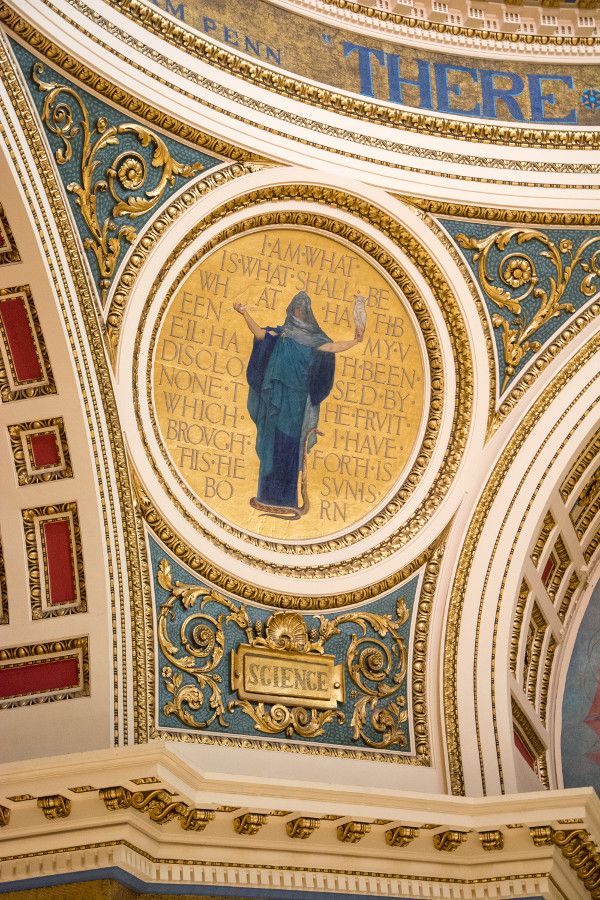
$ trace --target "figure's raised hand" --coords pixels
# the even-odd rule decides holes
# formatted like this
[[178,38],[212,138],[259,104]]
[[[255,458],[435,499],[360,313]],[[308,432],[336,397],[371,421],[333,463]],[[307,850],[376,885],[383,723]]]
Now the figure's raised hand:
[[245,315],[247,308],[245,305],[238,302],[233,304],[233,309],[242,315]]

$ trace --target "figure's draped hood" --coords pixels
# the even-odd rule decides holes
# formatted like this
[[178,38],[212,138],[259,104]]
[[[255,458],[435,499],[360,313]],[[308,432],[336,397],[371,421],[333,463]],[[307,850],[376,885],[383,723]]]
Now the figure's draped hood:
[[[282,337],[288,337],[303,345],[313,348],[317,348],[323,344],[330,342],[330,338],[320,327],[313,312],[309,295],[302,290],[294,296],[287,308],[285,321],[281,333]],[[297,318],[295,314],[296,310],[303,310],[305,320]]]

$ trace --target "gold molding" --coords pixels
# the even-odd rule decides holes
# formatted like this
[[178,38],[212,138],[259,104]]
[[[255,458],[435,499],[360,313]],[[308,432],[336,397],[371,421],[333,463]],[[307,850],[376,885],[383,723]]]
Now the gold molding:
[[0,230],[4,235],[8,243],[8,247],[3,249],[0,245],[0,265],[3,265],[22,261],[18,250],[7,218],[1,203],[0,205]]
[[[65,689],[51,689],[46,692],[37,692],[5,698],[0,701],[0,709],[28,706],[34,704],[57,701],[77,697],[87,697],[90,693],[89,660],[88,637],[76,637],[41,643],[15,646],[0,649],[0,668],[16,668],[49,659],[68,657],[78,659],[80,666],[80,685]],[[24,795],[19,799],[34,799],[28,795]]]
[[[31,615],[33,620],[86,612],[87,608],[82,542],[77,506],[77,502],[66,502],[48,506],[22,509],[22,517],[28,566]],[[40,521],[66,521],[69,528],[73,567],[73,578],[78,602],[67,605],[51,604],[49,592],[48,562],[45,551],[45,545],[41,533]]]
[[545,515],[540,532],[539,533],[532,551],[530,557],[534,565],[537,568],[550,534],[556,524],[551,510],[548,510]]
[[[60,853],[69,853],[118,847],[123,847],[129,850],[152,863],[166,866],[175,864],[183,866],[196,866],[200,864],[222,870],[230,868],[241,871],[255,870],[257,866],[256,861],[231,863],[216,859],[204,859],[201,864],[197,859],[177,859],[157,856],[125,839],[118,839],[109,841],[100,841],[62,847]],[[548,877],[551,884],[556,884],[547,872],[533,872],[528,870],[520,873],[512,871],[508,874],[485,877],[465,878],[434,875],[393,871],[379,876],[396,883],[405,882],[407,878],[431,884],[457,885],[473,887],[485,884],[502,884],[522,880],[527,882]],[[303,874],[307,872],[325,875],[341,875],[357,877],[372,877],[375,872],[364,869],[333,868],[324,866],[285,865],[286,872]],[[54,855],[56,850],[41,850],[34,853],[11,854],[0,858],[1,863],[43,858]],[[281,871],[281,867],[274,863],[261,863],[260,869],[266,871]]]
[[[65,429],[62,417],[49,418],[11,425],[8,429],[19,486],[46,482],[73,477],[73,471],[69,453]],[[30,433],[39,431],[52,431],[55,435],[57,447],[61,458],[61,465],[37,469],[33,465],[33,458],[30,444],[28,440]]]
[[547,748],[543,742],[527,716],[515,698],[511,696],[511,706],[513,727],[518,734],[520,738],[531,753],[535,762],[535,770],[542,783],[547,790],[550,787],[547,766]]
[[548,643],[545,656],[540,688],[540,692],[538,712],[542,722],[546,727],[547,717],[547,709],[549,690],[555,652],[558,645],[558,641],[553,634],[551,634]]
[[584,449],[570,469],[560,487],[560,492],[561,498],[566,505],[569,498],[586,470],[600,454],[600,428],[593,435],[586,445]]
[[[288,210],[257,214],[224,229],[193,255],[177,273],[163,299],[160,310],[154,317],[145,375],[143,379],[150,419],[165,464],[188,498],[205,517],[233,536],[256,547],[276,550],[286,554],[322,553],[348,546],[362,540],[399,512],[423,478],[439,432],[444,401],[444,369],[438,336],[423,297],[407,276],[401,264],[355,226],[331,217],[329,205],[322,214]],[[275,224],[280,225],[298,224],[324,231],[347,240],[382,267],[410,305],[426,344],[430,376],[430,390],[425,432],[411,470],[385,508],[372,515],[370,520],[348,531],[340,538],[298,544],[251,536],[217,516],[188,487],[171,461],[161,440],[152,402],[152,367],[153,351],[166,309],[184,279],[204,256],[232,236]],[[446,459],[446,471],[439,474],[418,512],[389,539],[378,546],[378,552],[387,556],[406,542],[437,509],[450,485],[465,443],[472,411],[472,365],[464,324],[453,291],[423,247],[412,238],[389,216],[370,204],[338,190],[304,185],[290,185],[258,189],[225,204],[200,221],[179,244],[158,274],[149,290],[136,335],[134,360],[140,359],[140,342],[154,297],[169,276],[174,262],[202,232],[228,214],[270,200],[300,199],[327,202],[336,209],[348,210],[375,225],[379,224],[387,237],[393,237],[428,278],[433,293],[444,315],[452,344],[460,400],[454,412],[451,444]],[[188,514],[179,502],[172,497],[182,515],[208,539],[227,551],[261,568],[266,568],[264,563],[229,547]],[[139,430],[143,436],[139,396],[141,392],[138,368],[134,365],[133,378],[135,411]],[[166,490],[167,484],[144,439],[147,456],[157,478]],[[310,566],[302,570],[309,578],[330,571],[325,567]],[[365,565],[362,556],[358,561],[346,562],[345,571],[353,571]],[[329,568],[338,572],[344,571],[344,564],[339,563]]]
[[531,592],[528,584],[525,578],[523,578],[521,584],[516,606],[511,635],[510,656],[510,669],[516,679],[518,655],[525,609]]
[[450,774],[450,785],[453,794],[464,794],[464,780],[458,723],[457,675],[458,657],[458,641],[467,583],[472,562],[489,509],[493,502],[498,489],[521,447],[545,410],[575,374],[600,348],[600,334],[595,334],[589,340],[565,366],[545,389],[524,418],[506,446],[498,463],[487,482],[471,519],[458,562],[455,579],[451,591],[444,648],[444,716]]
[[[440,172],[401,164],[398,159],[398,154],[406,154],[428,159],[489,167],[562,173],[579,172],[593,173],[599,171],[596,165],[515,162],[442,151],[425,147],[416,148],[369,135],[358,135],[354,130],[313,122],[297,114],[275,108],[196,74],[155,50],[151,56],[168,68],[222,96],[261,113],[275,115],[279,120],[298,125],[302,128],[333,135],[345,141],[353,141],[368,146],[382,147],[394,155],[394,159],[379,159],[378,164],[401,171],[438,176]],[[52,43],[18,16],[17,24],[9,26],[35,49],[43,47],[45,56],[53,62],[59,64],[68,75],[78,70],[79,62]],[[148,55],[147,46],[77,0],[69,0],[82,14],[93,19],[96,24],[136,48],[142,54]],[[94,89],[101,94],[114,92],[114,102],[118,103],[122,92],[84,67],[82,75],[75,75],[85,84],[93,82]],[[106,50],[145,74],[151,74],[129,56],[120,53],[77,24],[76,27]],[[297,143],[331,153],[331,147],[303,137],[296,136]],[[502,185],[547,188],[547,183],[501,181]],[[250,119],[229,111],[229,118],[256,127],[256,118]],[[343,156],[366,162],[371,161],[371,157],[346,151],[337,151]],[[262,125],[263,131],[280,137],[289,138],[289,132]],[[563,185],[563,189],[596,189],[595,185],[584,186],[569,182]],[[499,180],[471,176],[472,182],[497,184]],[[150,122],[163,114],[150,107],[147,118]],[[178,87],[179,92],[190,99],[197,100],[197,94]],[[204,99],[205,105],[221,114],[222,104],[213,104]],[[446,170],[445,178],[462,179],[462,175]],[[46,0],[46,4],[66,20],[64,12]],[[227,154],[233,159],[241,158],[239,147]],[[135,109],[144,107],[143,101],[134,100]],[[244,158],[258,160],[262,158],[247,153]],[[173,87],[172,81],[158,80]],[[0,21],[2,18],[2,6],[0,2]]]
[[4,555],[1,542],[0,543],[0,626],[9,623],[8,593]]
[[[595,38],[583,36],[536,35],[505,32],[474,28],[435,22],[416,18],[365,5],[354,0],[322,0],[326,4],[382,21],[387,21],[428,32],[449,34],[462,37],[513,43],[528,45],[554,45],[595,46]],[[555,6],[551,1],[547,6]],[[113,1],[114,5],[119,5]]]
[[157,37],[178,48],[184,47],[186,52],[223,71],[282,96],[356,119],[437,136],[495,144],[589,150],[600,145],[600,135],[588,130],[582,131],[554,130],[532,126],[524,127],[484,124],[467,120],[460,121],[389,105],[384,106],[365,98],[339,93],[325,85],[312,83],[297,76],[264,67],[254,60],[248,60],[224,47],[205,40],[201,34],[179,24],[156,8],[136,0],[108,0],[113,7]]
[[4,0],[0,0],[0,21],[33,50],[46,58],[49,65],[59,67],[67,77],[76,78],[85,89],[90,88],[111,102],[116,106],[157,127],[176,138],[215,154],[220,158],[247,161],[261,161],[262,157],[247,152],[220,138],[216,138],[161,111],[146,101],[135,96],[123,88],[111,83],[103,76],[97,74],[56,44],[20,15],[16,9],[12,9]]
[[600,223],[600,213],[556,212],[549,212],[538,210],[516,209],[504,209],[500,207],[491,207],[460,203],[455,201],[446,201],[426,199],[397,193],[396,197],[408,205],[413,206],[433,216],[466,219],[478,219],[484,221],[531,225],[540,227],[549,226],[577,227],[582,226],[597,227]]
[[10,371],[5,366],[3,355],[0,355],[0,398],[3,403],[21,399],[27,399],[56,393],[56,388],[45,342],[37,311],[29,285],[14,286],[0,289],[0,299],[7,297],[22,295],[28,315],[30,332],[35,346],[36,357],[41,371],[41,378],[33,383],[19,380],[15,369],[9,344],[5,334],[3,324],[0,317],[0,338],[4,345]]
[[[140,514],[153,534],[177,560],[191,569],[194,573],[219,589],[233,593],[241,599],[248,600],[270,606],[288,609],[317,610],[332,609],[369,600],[395,587],[423,566],[431,557],[429,551],[425,551],[401,569],[386,578],[362,588],[340,593],[324,594],[295,594],[268,589],[243,580],[231,573],[223,570],[186,542],[168,524],[154,505],[134,471],[134,484]],[[286,575],[303,574],[302,570],[282,564],[264,565],[260,568]],[[329,571],[328,575],[341,574]]]

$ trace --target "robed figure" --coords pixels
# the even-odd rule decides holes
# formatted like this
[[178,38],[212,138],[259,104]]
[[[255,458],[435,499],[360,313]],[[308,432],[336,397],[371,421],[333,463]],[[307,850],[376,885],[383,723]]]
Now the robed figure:
[[[317,323],[308,293],[300,292],[294,296],[287,308],[284,325],[261,327],[250,316],[245,306],[234,303],[234,308],[242,315],[254,337],[253,347],[247,369],[247,379],[249,387],[248,410],[257,430],[256,451],[260,462],[257,495],[250,501],[252,506],[267,514],[289,518],[298,518],[308,512],[306,457],[317,438],[320,405],[330,393],[334,381],[335,353],[349,349],[363,339],[364,321],[357,322],[354,340],[333,342]],[[302,499],[298,502],[299,476]]]

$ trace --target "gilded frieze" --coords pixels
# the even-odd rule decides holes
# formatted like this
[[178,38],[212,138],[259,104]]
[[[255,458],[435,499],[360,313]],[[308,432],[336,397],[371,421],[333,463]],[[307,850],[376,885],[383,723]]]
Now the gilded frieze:
[[561,227],[549,228],[522,225],[511,226],[489,225],[482,222],[453,219],[439,219],[459,249],[484,300],[494,340],[494,348],[498,378],[498,401],[506,396],[557,334],[562,331],[575,315],[582,312],[597,299],[600,271],[600,237],[597,230]]
[[419,571],[390,593],[346,612],[311,614],[269,610],[241,600],[190,576],[152,537],[148,539],[153,578],[155,644],[155,723],[151,736],[233,743],[252,741],[261,747],[275,746],[266,738],[282,740],[301,752],[322,752],[428,765],[429,761],[423,675],[423,615],[428,616],[429,598],[425,595],[420,609],[424,573]]
[[43,63],[14,41],[12,47],[21,67],[42,122],[103,304],[106,300],[114,275],[129,245],[135,242],[139,230],[149,219],[155,210],[190,179],[217,164],[219,160],[163,135],[156,129],[141,124],[76,86],[59,72]]

